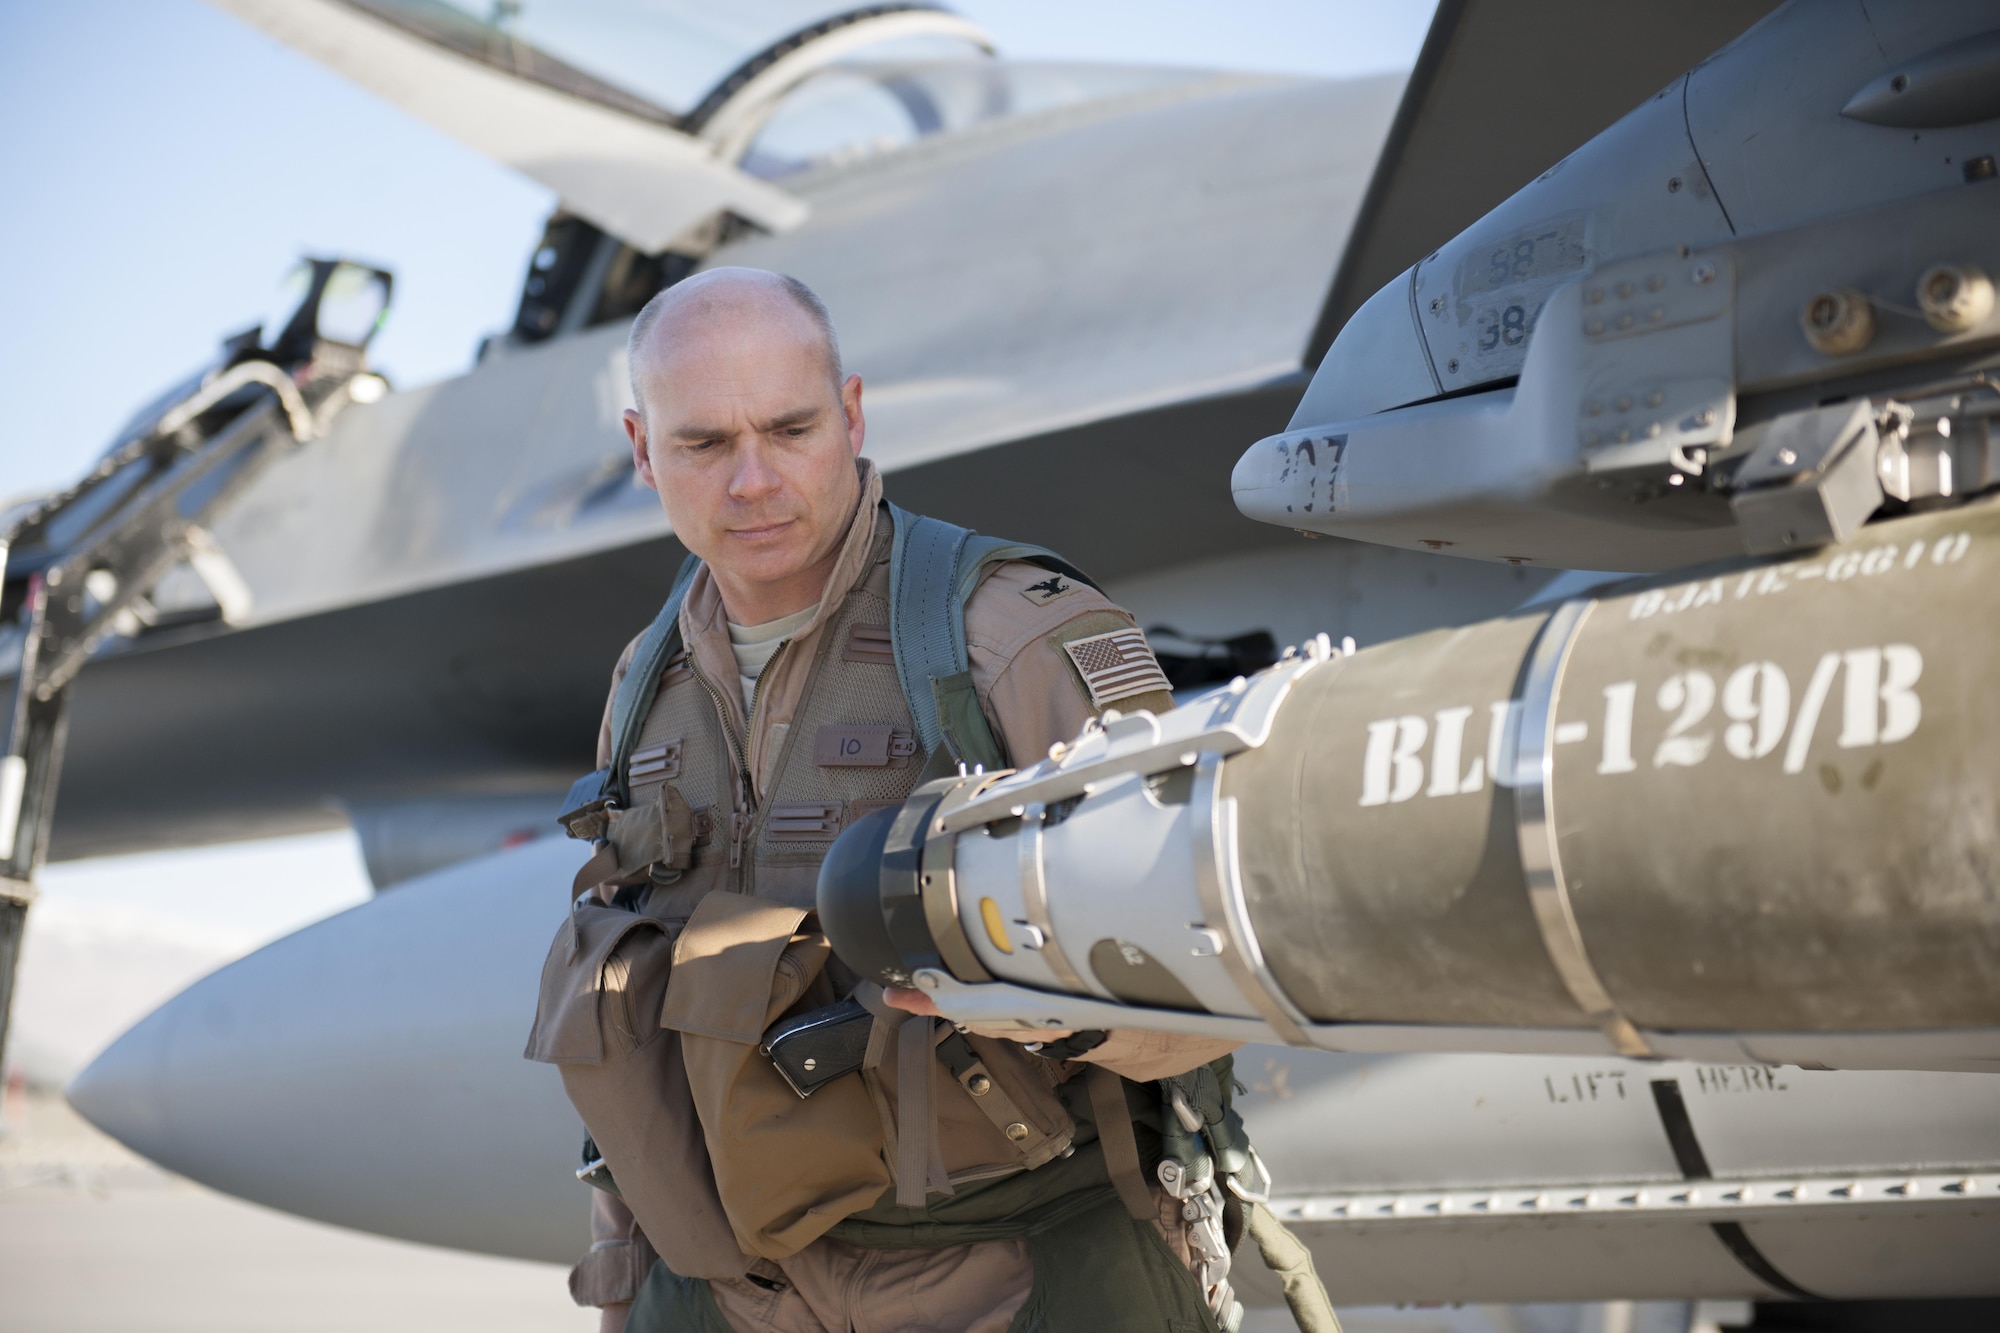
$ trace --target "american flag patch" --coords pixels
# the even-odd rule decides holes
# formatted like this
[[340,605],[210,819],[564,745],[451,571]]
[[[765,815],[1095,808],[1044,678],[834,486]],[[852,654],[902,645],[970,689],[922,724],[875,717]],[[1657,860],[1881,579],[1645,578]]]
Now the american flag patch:
[[1140,629],[1132,628],[1076,639],[1063,646],[1087,686],[1093,705],[1102,708],[1118,700],[1153,691],[1167,691],[1171,688]]

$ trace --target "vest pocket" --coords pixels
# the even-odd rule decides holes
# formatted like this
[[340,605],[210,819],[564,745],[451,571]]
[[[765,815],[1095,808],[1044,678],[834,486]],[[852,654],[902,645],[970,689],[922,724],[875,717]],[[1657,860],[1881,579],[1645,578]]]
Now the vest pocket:
[[609,1165],[622,1197],[670,1269],[693,1277],[729,1278],[741,1275],[751,1260],[737,1244],[717,1194],[690,1088],[679,1034],[661,1029],[658,1019],[670,983],[672,950],[679,922],[607,906],[588,898],[573,908],[556,935],[543,971],[536,1018],[525,1052],[528,1059],[557,1064],[568,1096]]
[[665,993],[671,946],[670,923],[587,899],[574,906],[554,939],[542,972],[536,1015],[524,1055],[526,1059],[547,1063],[600,1063],[646,1045],[659,1034],[652,1018]]
[[[671,883],[692,864],[694,847],[703,838],[700,817],[675,783],[663,780],[649,790],[641,787],[631,808],[607,811],[604,844],[578,872],[572,887],[577,893],[604,882],[623,887],[647,881]],[[678,764],[678,748],[673,753]]]
[[738,1244],[747,1252],[773,1260],[795,1253],[848,1215],[873,1205],[890,1183],[878,1117],[859,1075],[842,1076],[801,1100],[758,1048],[764,1031],[788,1011],[833,1000],[822,971],[831,951],[805,910],[750,896],[718,891],[704,897],[677,941],[660,1023],[678,1033],[690,1090],[720,1198]]

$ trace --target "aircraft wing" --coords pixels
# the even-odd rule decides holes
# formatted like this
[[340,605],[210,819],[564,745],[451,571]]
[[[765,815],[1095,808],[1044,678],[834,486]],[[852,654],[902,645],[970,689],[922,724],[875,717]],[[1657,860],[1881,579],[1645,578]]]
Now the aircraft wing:
[[214,0],[221,8],[466,144],[553,190],[568,209],[646,253],[660,251],[685,230],[726,209],[774,232],[796,225],[808,212],[799,200],[717,158],[706,143],[676,127],[676,116],[605,88],[598,99],[587,99],[459,54],[364,10],[335,0]]
[[[1242,518],[1229,498],[1228,470],[1247,441],[1283,427],[1327,291],[1365,293],[1409,258],[1395,244],[1432,245],[1761,14],[1763,4],[1699,4],[1671,50],[1647,11],[1538,10],[1516,35],[1500,8],[1453,0],[1442,11],[1410,94],[1391,75],[1339,82],[1185,73],[1107,96],[1046,106],[787,179],[812,216],[785,234],[735,236],[705,259],[798,273],[833,307],[848,363],[868,381],[869,446],[900,504],[1063,550],[1144,610],[1144,580],[1223,589],[1233,629],[1309,618],[1371,641],[1502,612],[1532,590],[1527,571],[1389,561],[1382,549],[1314,543]],[[497,352],[464,376],[348,410],[327,442],[274,464],[214,528],[252,596],[243,617],[148,635],[107,653],[81,676],[53,845],[64,858],[327,826],[366,806],[452,792],[559,793],[588,756],[607,664],[656,607],[680,554],[653,497],[633,485],[618,416],[626,397],[621,318]],[[459,114],[418,77],[428,68],[483,96],[551,99],[579,126],[596,116],[649,143],[693,143],[668,125],[492,71],[333,0],[224,0],[346,72],[442,123]],[[1269,561],[1310,559],[1312,587],[1358,591],[1321,609],[1244,610],[1245,589],[1282,583]],[[1504,87],[1489,39],[1534,75],[1514,136],[1490,128],[1479,90]],[[996,61],[964,71],[980,96],[1078,74]],[[710,161],[700,179],[764,188]],[[1382,596],[1383,580],[1411,579],[1408,595]],[[1594,41],[1602,68],[1575,73]],[[607,191],[628,172],[601,167]]]
[[1344,323],[1380,287],[1618,119],[1644,98],[1724,46],[1777,6],[1776,0],[1683,0],[1671,5],[1607,5],[1598,0],[1545,0],[1530,9],[1501,0],[1440,0],[1308,348],[1305,362],[1316,367]]

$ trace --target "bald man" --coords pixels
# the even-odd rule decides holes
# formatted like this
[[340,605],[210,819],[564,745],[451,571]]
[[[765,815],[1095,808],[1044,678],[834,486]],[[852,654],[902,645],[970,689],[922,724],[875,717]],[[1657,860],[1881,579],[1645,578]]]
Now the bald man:
[[[630,809],[689,810],[693,852],[598,886],[601,898],[663,922],[677,935],[662,1022],[681,1043],[667,1118],[684,1146],[611,1167],[627,1183],[650,1171],[676,1183],[672,1233],[645,1237],[616,1195],[596,1194],[592,1250],[571,1275],[580,1303],[602,1305],[605,1329],[821,1333],[850,1330],[1215,1329],[1215,1292],[1201,1276],[1215,1249],[1153,1180],[1161,1149],[1159,1080],[1221,1061],[1230,1044],[1142,1033],[1074,1034],[1037,1049],[933,1021],[926,996],[871,988],[827,953],[810,917],[819,863],[844,822],[909,795],[927,769],[893,664],[888,593],[892,524],[878,475],[866,458],[862,379],[845,373],[826,309],[803,283],[772,273],[727,267],[693,276],[655,297],[632,326],[629,355],[636,408],[623,414],[638,479],[657,492],[675,533],[701,562],[678,613],[683,652],[666,663],[630,756]],[[1164,676],[1126,686],[1090,678],[1071,646],[1136,625],[1094,589],[1033,562],[993,565],[963,608],[973,688],[1000,760],[1031,764],[1106,707],[1169,709]],[[802,1100],[779,1084],[755,1045],[714,1035],[743,1012],[798,1012],[854,995],[875,1014],[868,1064]],[[888,733],[855,764],[839,741]],[[600,769],[614,760],[609,706],[597,749]],[[635,654],[629,646],[613,675],[614,698]]]

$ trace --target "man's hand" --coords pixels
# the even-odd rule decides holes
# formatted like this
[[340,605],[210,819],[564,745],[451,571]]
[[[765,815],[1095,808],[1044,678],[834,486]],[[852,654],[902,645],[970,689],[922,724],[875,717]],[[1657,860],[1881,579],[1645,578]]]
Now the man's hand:
[[[890,987],[884,989],[884,1000],[890,1007],[920,1016],[942,1017],[933,999],[922,991],[910,988]],[[1012,1027],[1006,1028],[995,1028],[967,1025],[967,1030],[977,1035],[1029,1044],[1058,1040],[1072,1034],[1067,1030],[1047,1030]]]
[[629,1303],[621,1303],[600,1307],[599,1333],[623,1333],[631,1307]]

